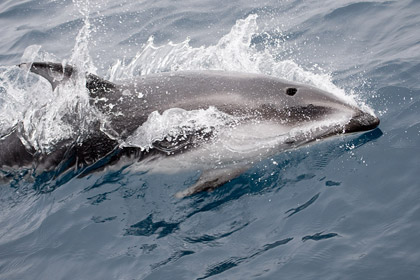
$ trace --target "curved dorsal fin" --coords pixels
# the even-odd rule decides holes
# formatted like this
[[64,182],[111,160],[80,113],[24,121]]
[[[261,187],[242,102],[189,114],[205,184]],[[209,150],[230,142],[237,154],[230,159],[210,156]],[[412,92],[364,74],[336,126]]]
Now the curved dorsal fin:
[[32,72],[41,76],[48,80],[52,86],[53,91],[61,83],[67,81],[71,77],[75,70],[72,66],[68,65],[63,66],[63,65],[58,63],[42,62],[35,62],[31,63],[22,63],[18,65],[21,68],[29,70]]
[[[65,82],[70,79],[73,74],[77,71],[73,66],[69,65],[65,65],[57,63],[45,62],[33,62],[32,64],[24,63],[17,65],[21,68],[28,69],[32,72],[41,76],[48,80],[52,86],[53,91],[60,83]],[[93,74],[87,73],[86,76],[86,86],[90,93],[92,97],[96,97],[101,93],[108,92],[116,88],[116,85],[97,76]]]

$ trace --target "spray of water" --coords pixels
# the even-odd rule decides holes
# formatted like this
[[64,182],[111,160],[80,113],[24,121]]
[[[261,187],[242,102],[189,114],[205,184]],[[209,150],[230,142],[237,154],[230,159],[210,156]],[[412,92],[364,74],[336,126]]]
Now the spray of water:
[[[69,59],[61,60],[63,65],[68,64],[73,65],[78,70],[69,82],[61,84],[53,92],[49,83],[42,78],[32,74],[28,71],[24,72],[16,67],[9,67],[0,73],[0,88],[4,89],[1,104],[4,110],[0,118],[0,133],[5,134],[12,129],[19,129],[22,142],[36,150],[46,153],[50,152],[56,144],[65,139],[82,139],[83,135],[88,132],[90,123],[97,118],[98,112],[89,107],[89,96],[86,88],[85,72],[93,73],[96,71],[89,54],[89,45],[91,30],[91,25],[89,21],[89,1],[73,0],[83,18],[84,23],[76,38],[76,42]],[[28,46],[20,61],[27,63],[38,61],[61,61],[60,59],[49,53],[41,50],[41,45]]]
[[168,109],[161,114],[156,111],[150,114],[147,121],[140,126],[123,144],[125,146],[134,147],[138,147],[143,150],[147,150],[153,148],[153,144],[157,141],[167,140],[170,141],[174,139],[187,137],[198,130],[203,135],[217,132],[221,127],[228,126],[233,126],[240,121],[239,119],[224,113],[213,107],[209,107],[208,109],[204,109],[187,111],[179,108]]

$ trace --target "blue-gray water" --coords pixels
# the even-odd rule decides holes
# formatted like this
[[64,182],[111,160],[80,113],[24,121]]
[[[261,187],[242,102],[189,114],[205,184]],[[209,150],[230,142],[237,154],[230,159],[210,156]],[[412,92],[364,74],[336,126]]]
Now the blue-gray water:
[[[91,28],[89,52],[98,73],[104,75],[117,60],[131,60],[153,34],[156,46],[184,42],[188,36],[190,48],[214,45],[235,26],[236,21],[255,13],[259,29],[253,36],[250,47],[260,52],[269,50],[277,61],[291,60],[311,73],[318,74],[320,68],[331,74],[333,82],[348,93],[352,92],[375,110],[381,120],[380,128],[366,133],[339,137],[278,155],[256,164],[253,168],[219,189],[180,200],[173,195],[189,185],[189,174],[157,175],[132,171],[128,168],[98,172],[82,178],[66,178],[61,182],[17,180],[0,186],[0,279],[340,279],[420,279],[420,1],[377,1],[367,2],[345,1],[195,1],[93,1],[45,0],[31,1],[3,0],[0,4],[0,64],[3,69],[19,63],[27,46],[37,45],[60,61],[71,56],[77,34],[85,24],[82,12],[88,9]],[[3,99],[5,77],[1,76],[0,105],[8,103]]]

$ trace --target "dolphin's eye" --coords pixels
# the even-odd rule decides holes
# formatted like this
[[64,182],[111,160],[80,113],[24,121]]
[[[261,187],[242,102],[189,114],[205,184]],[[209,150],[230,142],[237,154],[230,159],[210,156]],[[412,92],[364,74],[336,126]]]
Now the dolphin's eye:
[[287,88],[286,90],[286,94],[290,96],[294,96],[297,92],[297,88]]

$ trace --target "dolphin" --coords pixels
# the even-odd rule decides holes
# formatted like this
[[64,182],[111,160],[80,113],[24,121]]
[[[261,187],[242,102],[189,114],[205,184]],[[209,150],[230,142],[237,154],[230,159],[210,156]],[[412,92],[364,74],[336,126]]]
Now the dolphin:
[[[48,153],[35,150],[25,139],[18,126],[13,129],[7,134],[0,137],[0,170],[8,170],[30,166],[34,169],[42,171],[56,170],[58,165],[62,171],[78,165],[93,166],[106,157],[108,163],[114,163],[123,156],[134,157],[141,160],[152,157],[166,158],[157,166],[177,166],[181,168],[194,166],[203,169],[200,177],[195,184],[175,196],[182,197],[215,188],[240,175],[256,160],[321,139],[336,135],[370,130],[379,126],[379,120],[376,116],[364,111],[329,92],[310,86],[260,74],[217,71],[177,71],[142,76],[117,83],[110,82],[90,73],[84,73],[91,106],[98,110],[106,117],[108,130],[106,132],[98,120],[93,129],[79,142],[69,139],[55,145],[55,149]],[[192,129],[185,131],[179,136],[157,139],[146,148],[135,144],[133,135],[141,136],[147,126],[153,124],[153,116],[178,111],[184,113],[209,110],[210,107],[220,114],[234,121],[224,123],[220,131],[209,129]],[[43,77],[51,83],[53,90],[61,84],[76,78],[80,73],[78,69],[69,65],[47,62],[21,63],[19,66]]]

